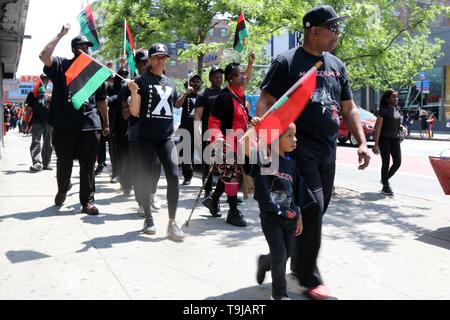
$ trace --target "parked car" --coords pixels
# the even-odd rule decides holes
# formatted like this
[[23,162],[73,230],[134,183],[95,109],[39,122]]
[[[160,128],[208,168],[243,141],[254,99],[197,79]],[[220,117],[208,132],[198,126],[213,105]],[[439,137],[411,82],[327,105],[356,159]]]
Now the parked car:
[[[359,112],[362,125],[366,138],[367,142],[374,142],[375,136],[374,129],[376,120],[376,116],[368,111],[358,107]],[[341,115],[340,120],[339,134],[338,139],[339,143],[343,144],[350,140],[351,145],[357,146],[357,142],[353,135],[350,132],[347,124]]]

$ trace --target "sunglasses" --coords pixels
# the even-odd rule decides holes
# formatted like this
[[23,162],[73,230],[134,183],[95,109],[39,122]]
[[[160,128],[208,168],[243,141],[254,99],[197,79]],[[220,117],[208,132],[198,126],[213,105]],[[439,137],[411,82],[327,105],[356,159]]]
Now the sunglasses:
[[337,24],[322,24],[321,27],[324,27],[330,30],[331,32],[336,33],[342,33],[344,28],[343,25]]

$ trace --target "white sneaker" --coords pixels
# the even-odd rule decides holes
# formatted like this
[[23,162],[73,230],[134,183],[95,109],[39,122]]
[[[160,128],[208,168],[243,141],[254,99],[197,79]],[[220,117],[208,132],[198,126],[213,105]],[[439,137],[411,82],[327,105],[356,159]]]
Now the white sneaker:
[[281,297],[280,299],[276,299],[272,296],[271,296],[270,300],[292,300],[288,297]]
[[172,240],[178,242],[183,240],[185,236],[184,234],[178,226],[175,221],[170,221],[168,226],[167,233],[167,237]]
[[160,205],[155,196],[155,194],[151,194],[151,206],[152,210],[157,211],[161,208]]

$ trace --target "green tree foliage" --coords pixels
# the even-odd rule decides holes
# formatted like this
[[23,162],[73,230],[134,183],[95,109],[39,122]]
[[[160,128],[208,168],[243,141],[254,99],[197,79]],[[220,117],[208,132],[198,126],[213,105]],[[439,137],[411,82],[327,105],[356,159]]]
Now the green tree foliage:
[[[303,32],[302,17],[308,9],[319,4],[331,4],[339,14],[349,16],[345,24],[345,28],[335,54],[347,64],[352,85],[354,89],[366,86],[381,89],[392,86],[401,87],[409,85],[417,72],[434,67],[435,59],[441,55],[442,40],[436,39],[428,40],[430,25],[440,17],[449,16],[450,9],[434,0],[425,1],[407,0],[366,0],[362,1],[344,0],[326,1],[310,0],[229,0],[99,0],[95,7],[96,14],[104,18],[99,34],[108,39],[102,49],[102,54],[109,58],[118,57],[123,49],[123,21],[126,17],[139,46],[147,46],[154,41],[169,42],[181,39],[189,43],[188,49],[179,51],[179,59],[191,59],[197,62],[197,72],[202,73],[204,56],[209,53],[224,52],[223,64],[234,61],[245,63],[250,50],[257,51],[256,66],[270,63],[269,58],[264,55],[264,47],[271,38],[286,28],[291,31]],[[247,40],[247,48],[241,55],[231,50],[237,18],[241,9],[244,13],[250,36]],[[208,42],[208,31],[221,20],[229,22],[228,41],[220,43]],[[251,88],[256,89],[263,76],[266,69],[256,67]]]

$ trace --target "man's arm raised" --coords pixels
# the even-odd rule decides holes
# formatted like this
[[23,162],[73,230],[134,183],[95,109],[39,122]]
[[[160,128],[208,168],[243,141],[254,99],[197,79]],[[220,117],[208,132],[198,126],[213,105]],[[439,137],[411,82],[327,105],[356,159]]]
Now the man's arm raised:
[[51,67],[53,63],[52,55],[56,46],[62,37],[66,35],[71,27],[70,24],[65,24],[57,35],[57,36],[52,39],[44,48],[39,55],[40,60],[48,67]]

